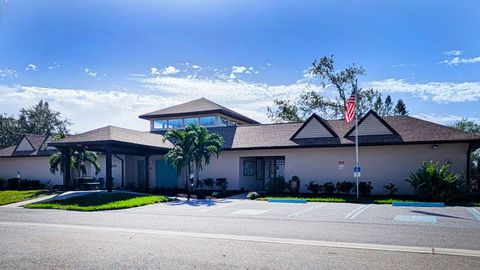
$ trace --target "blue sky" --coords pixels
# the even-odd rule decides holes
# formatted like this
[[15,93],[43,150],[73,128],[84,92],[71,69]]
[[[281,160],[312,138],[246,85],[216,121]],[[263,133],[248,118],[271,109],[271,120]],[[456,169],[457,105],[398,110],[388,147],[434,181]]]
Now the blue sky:
[[147,123],[137,118],[138,114],[204,96],[267,123],[266,108],[276,98],[293,98],[306,89],[324,91],[318,81],[309,79],[305,72],[313,61],[324,55],[334,54],[339,70],[352,62],[365,66],[368,74],[358,79],[362,87],[372,87],[405,100],[411,115],[442,123],[448,123],[466,116],[480,122],[480,40],[477,33],[480,28],[480,3],[476,1],[195,1],[60,1],[45,0],[29,1],[3,0],[0,5],[0,113],[16,114],[21,107],[30,106],[42,99],[48,100],[52,106],[74,122],[73,130],[78,132],[108,124],[147,130]]

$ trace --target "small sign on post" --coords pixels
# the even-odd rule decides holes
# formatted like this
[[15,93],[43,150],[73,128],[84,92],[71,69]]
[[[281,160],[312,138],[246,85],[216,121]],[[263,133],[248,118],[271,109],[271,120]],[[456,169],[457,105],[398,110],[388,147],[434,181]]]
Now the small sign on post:
[[338,166],[339,170],[343,170],[344,168],[344,161],[343,160],[339,160],[338,162]]
[[355,167],[354,168],[353,173],[354,171],[354,177],[360,177],[361,175],[361,167],[357,167],[359,166]]

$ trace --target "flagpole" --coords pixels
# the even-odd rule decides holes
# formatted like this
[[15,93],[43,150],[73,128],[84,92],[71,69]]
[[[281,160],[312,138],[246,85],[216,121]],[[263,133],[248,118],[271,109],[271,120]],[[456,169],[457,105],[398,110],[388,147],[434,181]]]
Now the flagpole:
[[[359,167],[359,158],[358,139],[358,117],[357,108],[358,102],[357,104],[358,98],[357,100],[358,91],[357,84],[357,80],[355,80],[355,101],[354,105],[355,121],[355,142],[356,160],[355,167]],[[356,178],[356,196],[358,200],[359,198],[359,176],[360,172],[356,172],[355,174]]]

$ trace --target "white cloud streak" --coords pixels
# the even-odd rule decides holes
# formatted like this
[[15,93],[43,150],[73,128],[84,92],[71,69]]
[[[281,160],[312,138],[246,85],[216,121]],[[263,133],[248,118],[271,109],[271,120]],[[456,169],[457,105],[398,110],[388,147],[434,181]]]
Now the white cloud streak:
[[458,102],[476,102],[480,100],[480,82],[438,82],[416,83],[411,83],[401,79],[388,79],[384,80],[367,82],[362,86],[366,88],[370,87],[388,92],[408,93],[421,98],[424,100],[432,100],[439,103]]
[[[411,116],[432,122],[444,125],[448,125],[460,120],[462,120],[463,116],[456,115],[452,114],[446,114],[426,113],[419,113]],[[480,122],[480,118],[468,118],[468,119],[476,122]]]
[[471,58],[467,58],[453,57],[455,58],[445,60],[440,62],[442,64],[444,64],[448,66],[455,66],[461,64],[469,64],[480,63],[480,56]]
[[96,78],[97,76],[97,72],[95,72],[88,68],[85,68],[84,70],[85,71],[83,72],[89,76]]
[[450,51],[446,51],[442,54],[449,56],[458,56],[463,54],[463,51],[457,50],[448,50]]
[[18,74],[16,70],[7,68],[2,68],[4,69],[0,69],[0,79],[9,78],[14,78],[18,77]]

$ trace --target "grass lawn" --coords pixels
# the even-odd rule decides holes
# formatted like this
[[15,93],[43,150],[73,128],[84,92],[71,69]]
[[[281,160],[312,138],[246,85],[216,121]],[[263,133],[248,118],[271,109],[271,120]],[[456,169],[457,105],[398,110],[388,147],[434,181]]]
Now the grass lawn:
[[126,193],[96,193],[62,200],[58,200],[42,203],[37,203],[29,204],[24,207],[29,208],[58,209],[78,211],[96,211],[120,209],[135,207],[151,204],[168,201],[168,197],[160,196],[142,195]]
[[0,191],[0,205],[3,205],[22,201],[49,194],[51,193],[51,191],[45,190],[6,190],[4,191]]

